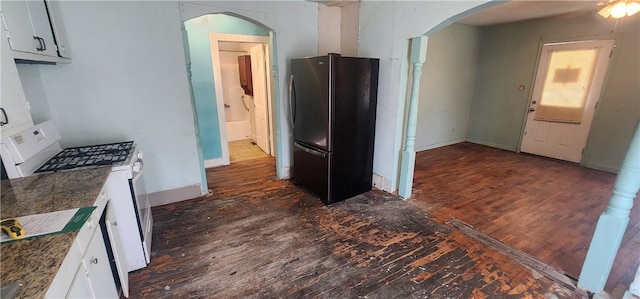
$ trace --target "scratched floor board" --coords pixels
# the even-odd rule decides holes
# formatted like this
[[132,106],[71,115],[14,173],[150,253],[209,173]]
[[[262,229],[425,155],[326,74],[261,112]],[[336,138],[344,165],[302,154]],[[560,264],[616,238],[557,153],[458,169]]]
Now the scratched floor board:
[[131,298],[356,298],[360,297],[377,298],[543,298],[551,294],[561,298],[580,298],[579,294],[564,290],[561,286],[444,224],[434,221],[435,217],[416,205],[380,191],[372,191],[329,207],[289,182],[275,179],[275,159],[263,158],[206,170],[212,195],[153,208],[154,218],[153,251],[149,267],[129,273]]
[[[533,256],[573,277],[578,277],[599,216],[606,206],[612,192],[615,174],[586,168],[572,163],[526,154],[512,152],[465,142],[417,153],[412,203],[433,215],[436,221],[442,223],[455,218],[470,224],[478,230],[510,246]],[[638,266],[636,262],[640,256],[640,209],[636,204],[632,209],[630,222],[605,290],[613,291],[614,296],[621,297],[624,285],[628,286]]]

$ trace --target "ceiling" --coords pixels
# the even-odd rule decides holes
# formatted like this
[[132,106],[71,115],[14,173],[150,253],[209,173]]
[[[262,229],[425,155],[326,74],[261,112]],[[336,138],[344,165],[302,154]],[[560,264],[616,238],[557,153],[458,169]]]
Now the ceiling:
[[588,0],[580,1],[572,1],[566,0],[562,1],[528,0],[513,0],[485,9],[456,22],[458,23],[476,26],[492,25],[553,16],[577,12],[594,11],[602,4],[609,1],[592,1]]
[[256,45],[259,45],[259,43],[241,42],[236,42],[220,41],[219,44],[219,49],[220,51],[241,52],[249,52],[250,48]]
[[[590,0],[502,0],[496,2],[504,2],[473,14],[457,22],[463,24],[475,26],[482,26],[499,24],[554,16],[578,12],[595,11],[604,4],[614,0],[602,0],[598,1]],[[360,0],[308,0],[330,6],[337,6],[341,7],[360,2]]]

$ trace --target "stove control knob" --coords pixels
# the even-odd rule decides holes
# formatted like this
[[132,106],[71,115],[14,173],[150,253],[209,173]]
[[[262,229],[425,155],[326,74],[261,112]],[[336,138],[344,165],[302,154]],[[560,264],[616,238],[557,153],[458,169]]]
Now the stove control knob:
[[138,151],[136,155],[137,158],[139,159],[143,159],[143,151]]
[[140,172],[142,167],[142,163],[140,162],[135,162],[133,165],[133,172],[135,173]]

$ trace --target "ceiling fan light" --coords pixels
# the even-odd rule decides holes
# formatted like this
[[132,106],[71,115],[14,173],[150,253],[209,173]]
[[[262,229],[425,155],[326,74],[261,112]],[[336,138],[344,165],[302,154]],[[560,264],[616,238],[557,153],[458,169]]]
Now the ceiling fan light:
[[633,1],[635,2],[627,2],[626,9],[626,13],[629,17],[630,16],[639,12],[640,12],[640,3]]
[[611,17],[616,18],[621,18],[627,15],[627,6],[625,2],[621,1],[620,1],[616,3],[615,3],[612,8],[611,11]]
[[598,12],[598,14],[605,18],[607,18],[611,15],[611,11],[613,7],[613,5],[607,5]]

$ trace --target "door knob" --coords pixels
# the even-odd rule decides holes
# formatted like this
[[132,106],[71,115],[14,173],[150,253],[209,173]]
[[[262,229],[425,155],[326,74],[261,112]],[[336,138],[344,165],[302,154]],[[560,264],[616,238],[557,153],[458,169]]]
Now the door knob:
[[532,112],[536,111],[535,110],[535,108],[531,108],[527,111]]

